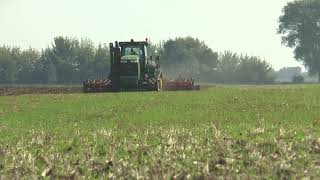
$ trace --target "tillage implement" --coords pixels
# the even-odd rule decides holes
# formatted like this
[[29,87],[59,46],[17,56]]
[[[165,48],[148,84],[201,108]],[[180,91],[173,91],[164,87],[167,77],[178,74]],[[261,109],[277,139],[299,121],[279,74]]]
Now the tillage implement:
[[110,43],[109,47],[110,51],[110,72],[109,77],[105,79],[87,80],[83,82],[83,89],[85,93],[106,92],[136,91],[151,91],[174,90],[197,90],[201,87],[197,86],[194,86],[194,80],[165,80],[160,69],[159,55],[154,60],[152,56],[148,56],[147,48],[149,44],[147,40],[137,42],[132,40],[128,42],[120,42]]

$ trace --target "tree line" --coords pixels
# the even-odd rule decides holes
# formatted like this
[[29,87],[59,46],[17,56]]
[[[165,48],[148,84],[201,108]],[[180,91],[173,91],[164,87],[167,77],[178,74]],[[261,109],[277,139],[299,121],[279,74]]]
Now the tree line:
[[159,51],[163,59],[162,64],[164,74],[167,74],[171,77],[192,77],[198,79],[202,82],[218,83],[257,84],[271,83],[274,81],[273,70],[271,66],[264,60],[258,57],[238,54],[228,51],[221,53],[215,52],[211,49],[202,41],[189,37],[184,38],[178,38],[161,43],[163,44],[159,47]]
[[[14,47],[4,46],[0,47],[0,84],[78,84],[87,79],[107,78],[109,73],[110,61],[108,45],[103,44],[95,45],[90,39],[80,39],[59,36],[54,39],[51,46],[41,50],[31,48],[23,50],[18,47]],[[178,38],[151,45],[149,49],[151,55],[160,55],[161,59],[161,68],[167,78],[178,78],[178,77],[199,79],[201,82],[222,83],[244,83],[249,84],[272,83],[274,79],[271,73],[272,69],[270,65],[258,57],[253,57],[245,55],[240,55],[230,52],[218,53],[209,48],[203,41],[190,37]]]
[[0,83],[5,84],[37,84],[41,83],[58,84],[77,84],[88,78],[99,77],[107,77],[108,73],[109,59],[109,55],[108,46],[100,44],[96,47],[90,39],[83,39],[79,40],[74,38],[62,37],[56,37],[51,47],[40,50],[31,48],[24,50],[18,47],[4,46],[0,47]]

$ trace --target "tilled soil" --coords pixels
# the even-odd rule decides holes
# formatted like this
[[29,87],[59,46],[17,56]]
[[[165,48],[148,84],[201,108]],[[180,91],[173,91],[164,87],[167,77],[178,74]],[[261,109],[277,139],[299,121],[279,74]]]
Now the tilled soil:
[[0,96],[12,96],[28,94],[62,94],[81,93],[82,91],[82,87],[78,87],[66,86],[65,87],[61,86],[57,87],[53,86],[0,86]]

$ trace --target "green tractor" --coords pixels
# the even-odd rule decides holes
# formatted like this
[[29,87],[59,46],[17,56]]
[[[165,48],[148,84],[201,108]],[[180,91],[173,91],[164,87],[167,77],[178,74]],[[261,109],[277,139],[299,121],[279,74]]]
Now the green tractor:
[[158,55],[154,61],[152,56],[148,56],[148,42],[144,41],[136,42],[132,40],[129,42],[120,42],[110,43],[110,73],[108,79],[92,80],[88,80],[83,82],[83,88],[84,92],[88,93],[93,92],[104,92],[135,91],[162,91],[162,73],[160,70],[159,59]]

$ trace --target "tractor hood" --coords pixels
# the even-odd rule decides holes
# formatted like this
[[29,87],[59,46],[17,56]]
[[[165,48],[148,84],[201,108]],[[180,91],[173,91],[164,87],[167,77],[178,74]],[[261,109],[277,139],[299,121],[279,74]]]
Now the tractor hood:
[[139,63],[139,56],[137,55],[124,55],[126,56],[122,56],[121,59],[121,63]]

